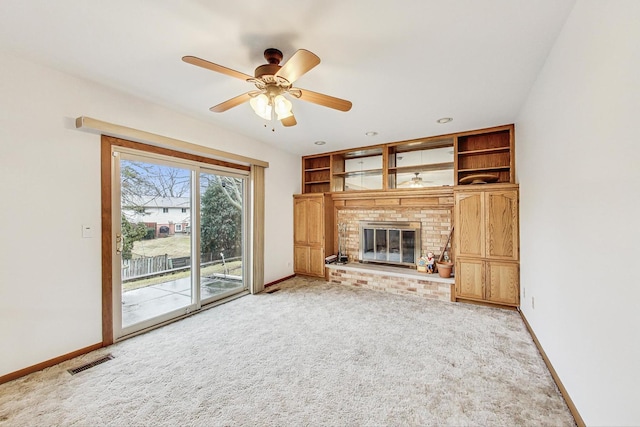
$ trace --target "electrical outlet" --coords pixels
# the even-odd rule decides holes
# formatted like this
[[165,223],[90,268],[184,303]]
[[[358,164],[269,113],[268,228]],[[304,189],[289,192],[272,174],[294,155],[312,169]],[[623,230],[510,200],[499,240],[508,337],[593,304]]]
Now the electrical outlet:
[[535,309],[535,299],[533,296],[531,299],[531,303],[532,309]]

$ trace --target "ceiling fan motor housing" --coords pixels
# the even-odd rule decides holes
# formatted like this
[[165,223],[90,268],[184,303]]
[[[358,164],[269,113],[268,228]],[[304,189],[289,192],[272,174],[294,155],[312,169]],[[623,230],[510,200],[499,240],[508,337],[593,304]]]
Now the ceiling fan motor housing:
[[281,66],[277,64],[263,64],[265,65],[258,66],[255,70],[254,74],[256,78],[259,78],[266,75],[274,75],[280,70]]
[[257,67],[254,73],[256,79],[265,75],[275,75],[279,71],[281,67],[279,64],[283,59],[283,55],[281,51],[277,49],[273,48],[269,48],[264,51],[264,56],[268,63]]

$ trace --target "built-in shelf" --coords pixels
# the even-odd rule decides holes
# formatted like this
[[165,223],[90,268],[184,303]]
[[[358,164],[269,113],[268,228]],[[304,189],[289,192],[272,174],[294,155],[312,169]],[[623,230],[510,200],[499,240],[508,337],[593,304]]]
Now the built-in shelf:
[[469,169],[459,169],[458,172],[461,173],[475,172],[494,171],[509,170],[509,166],[497,166],[493,167],[485,167]]
[[508,147],[500,147],[496,148],[481,149],[462,151],[458,151],[458,155],[477,155],[490,153],[501,152],[509,152],[510,148]]
[[346,172],[340,172],[332,174],[335,176],[349,177],[352,176],[369,176],[378,175],[382,174],[382,169],[372,169],[370,170],[362,170]]
[[412,173],[417,172],[422,172],[440,170],[445,170],[449,169],[453,170],[454,164],[453,162],[448,162],[444,163],[426,164],[421,165],[398,167],[389,167],[388,169],[389,173],[404,173],[408,172]]
[[498,183],[515,183],[514,125],[505,125],[496,127],[453,134],[410,140],[302,157],[302,187],[304,193],[353,191],[358,190],[378,190],[389,191],[402,188],[433,187],[460,185],[460,180],[471,175],[485,173],[494,173]]

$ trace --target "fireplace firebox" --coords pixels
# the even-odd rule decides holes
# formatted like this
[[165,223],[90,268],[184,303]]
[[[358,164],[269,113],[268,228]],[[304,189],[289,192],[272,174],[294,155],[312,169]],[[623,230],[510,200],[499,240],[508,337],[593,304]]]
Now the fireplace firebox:
[[398,222],[385,221],[381,222],[360,222],[360,241],[359,256],[360,262],[367,263],[375,263],[401,265],[415,268],[417,259],[420,257],[421,249],[420,222]]

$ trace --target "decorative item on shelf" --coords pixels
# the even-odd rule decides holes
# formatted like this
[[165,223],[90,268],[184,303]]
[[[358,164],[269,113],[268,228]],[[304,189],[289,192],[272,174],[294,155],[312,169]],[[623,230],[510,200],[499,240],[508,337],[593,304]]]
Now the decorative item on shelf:
[[338,253],[337,260],[336,264],[346,264],[348,261],[348,257],[346,251],[346,239],[347,223],[340,223],[337,225],[338,233]]
[[460,184],[464,185],[471,184],[483,184],[490,183],[498,181],[499,176],[494,174],[475,174],[469,175],[464,177],[459,180]]
[[438,272],[440,276],[440,277],[447,278],[451,277],[453,267],[453,263],[449,262],[438,262],[437,265]]

